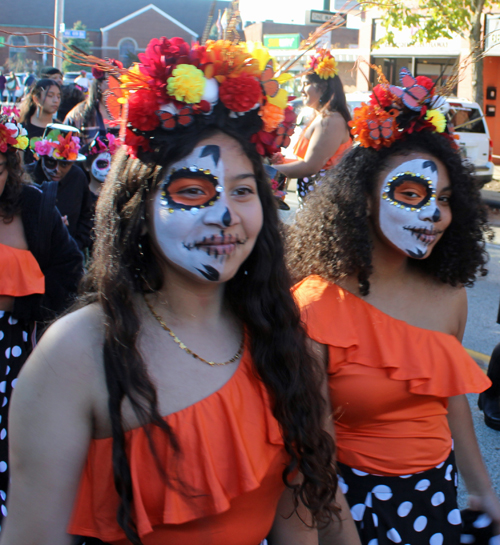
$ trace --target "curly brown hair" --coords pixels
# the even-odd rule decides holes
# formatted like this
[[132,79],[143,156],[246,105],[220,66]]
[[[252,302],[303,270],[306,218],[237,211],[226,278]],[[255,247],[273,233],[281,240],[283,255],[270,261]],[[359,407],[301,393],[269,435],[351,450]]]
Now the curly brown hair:
[[314,273],[332,282],[346,276],[358,276],[361,295],[369,294],[369,278],[372,271],[372,246],[367,209],[367,199],[375,194],[379,173],[386,167],[390,157],[409,154],[413,152],[428,153],[440,160],[447,169],[452,186],[450,205],[452,213],[452,222],[428,258],[421,260],[411,260],[414,266],[429,275],[452,286],[473,284],[477,275],[486,276],[487,254],[485,248],[485,235],[489,230],[487,223],[487,211],[480,199],[480,193],[472,175],[472,168],[464,164],[460,156],[448,139],[439,134],[426,131],[411,134],[404,140],[399,140],[390,147],[377,151],[359,146],[354,147],[343,158],[339,165],[326,174],[317,190],[308,198],[305,208],[297,214],[296,223],[290,228],[288,240],[289,253],[288,257],[289,267],[297,281]]
[[0,156],[6,157],[8,176],[4,190],[0,196],[0,217],[4,223],[9,223],[13,221],[14,216],[20,213],[22,187],[25,182],[23,179],[23,171],[19,155],[16,150],[9,150],[4,153],[0,153]]

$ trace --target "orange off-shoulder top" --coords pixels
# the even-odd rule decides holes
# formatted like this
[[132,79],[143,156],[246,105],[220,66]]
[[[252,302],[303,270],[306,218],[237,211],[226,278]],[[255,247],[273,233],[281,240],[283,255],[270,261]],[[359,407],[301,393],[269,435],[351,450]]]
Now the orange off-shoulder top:
[[43,294],[45,291],[45,279],[38,263],[32,253],[28,250],[23,250],[9,246],[0,243],[0,295],[15,297],[20,297],[33,294]]
[[[248,349],[245,350],[237,370],[224,386],[208,397],[182,410],[165,417],[180,445],[181,452],[177,457],[162,431],[152,426],[151,433],[163,468],[171,481],[166,484],[155,464],[143,427],[126,432],[126,449],[132,476],[134,517],[139,535],[144,545],[222,545],[257,545],[266,537],[273,523],[278,501],[284,489],[282,473],[288,461],[278,423],[272,414],[267,393],[264,386],[257,376]],[[112,438],[92,440],[68,531],[72,534],[98,538],[114,545],[129,544],[116,520],[119,499],[114,486],[112,466]]]
[[461,394],[484,391],[491,383],[455,337],[444,333],[423,329],[394,318],[340,287],[317,276],[309,276],[294,287],[294,294],[309,336],[314,340],[328,347],[328,374],[329,390],[335,422],[338,461],[366,473],[386,475],[407,475],[432,468],[446,459],[451,449],[452,439],[447,419],[447,398]]

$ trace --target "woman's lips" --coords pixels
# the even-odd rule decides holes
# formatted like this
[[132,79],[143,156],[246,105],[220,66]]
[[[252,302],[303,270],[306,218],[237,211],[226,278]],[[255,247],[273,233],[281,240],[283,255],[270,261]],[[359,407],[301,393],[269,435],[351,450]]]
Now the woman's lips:
[[443,231],[442,230],[426,229],[408,227],[404,227],[405,230],[410,230],[415,237],[420,241],[427,245],[432,244]]
[[237,245],[244,244],[247,239],[243,240],[236,236],[232,235],[214,235],[205,237],[200,241],[195,242],[191,244],[183,244],[189,250],[196,249],[204,251],[209,255],[217,256],[224,255],[231,255],[236,249]]

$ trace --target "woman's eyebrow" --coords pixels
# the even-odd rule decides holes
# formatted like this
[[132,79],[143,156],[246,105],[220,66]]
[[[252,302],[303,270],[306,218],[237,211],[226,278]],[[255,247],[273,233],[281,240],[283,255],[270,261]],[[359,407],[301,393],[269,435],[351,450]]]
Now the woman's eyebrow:
[[253,173],[243,173],[238,175],[237,175],[232,178],[235,181],[239,181],[248,178],[254,178],[252,179],[256,180],[255,174]]

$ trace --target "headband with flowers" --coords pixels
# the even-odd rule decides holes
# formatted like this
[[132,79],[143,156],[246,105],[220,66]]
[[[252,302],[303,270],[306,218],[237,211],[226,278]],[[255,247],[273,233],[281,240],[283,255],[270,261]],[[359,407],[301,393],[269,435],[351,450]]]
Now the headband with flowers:
[[96,155],[107,152],[111,155],[114,155],[120,146],[121,144],[121,140],[111,133],[108,133],[104,136],[98,136],[89,144],[86,152],[85,153],[89,156]]
[[[106,102],[110,114],[122,127],[122,136],[128,153],[135,157],[138,152],[154,149],[157,140],[193,125],[200,128],[219,118],[226,118],[227,122],[247,131],[258,152],[264,156],[270,156],[288,144],[295,120],[292,108],[288,104],[288,93],[279,86],[293,76],[286,74],[275,76],[273,60],[263,45],[243,42],[237,44],[222,40],[190,45],[180,38],[163,38],[151,40],[145,52],[139,55],[140,61],[127,70],[102,61],[98,64],[101,71],[108,70],[111,74]],[[258,123],[250,119],[249,112],[255,112]]]
[[17,123],[16,118],[19,113],[15,108],[4,107],[0,116],[0,152],[3,153],[17,149],[24,150],[28,147],[29,141],[26,130],[21,124]]
[[41,138],[33,138],[30,142],[30,147],[34,152],[35,156],[39,159],[44,156],[58,160],[73,161],[81,161],[85,160],[85,156],[79,153],[80,147],[80,138],[75,134],[79,134],[77,130],[65,130],[71,127],[66,127],[63,129],[52,129]]
[[338,73],[337,63],[335,58],[327,48],[319,48],[316,52],[310,59],[308,66],[309,72],[313,72],[319,76],[320,78],[326,80],[335,77]]
[[407,68],[401,68],[400,77],[401,86],[390,85],[383,76],[380,76],[381,83],[374,87],[369,103],[364,103],[358,108],[354,108],[353,119],[349,123],[353,137],[362,147],[370,147],[379,150],[383,147],[389,147],[397,140],[401,140],[413,132],[427,131],[439,133],[450,140],[453,145],[457,147],[455,140],[459,137],[454,132],[453,126],[446,117],[449,107],[445,97],[437,94],[432,80],[424,76],[413,77]]

